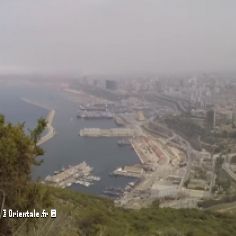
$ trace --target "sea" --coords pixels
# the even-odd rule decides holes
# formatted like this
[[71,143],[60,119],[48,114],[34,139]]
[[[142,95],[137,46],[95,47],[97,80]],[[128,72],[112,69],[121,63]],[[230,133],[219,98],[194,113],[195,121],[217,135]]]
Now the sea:
[[[75,165],[85,161],[94,169],[93,174],[102,178],[101,180],[88,187],[84,187],[78,184],[73,184],[70,188],[74,190],[95,195],[103,195],[103,191],[107,188],[113,187],[124,188],[130,182],[135,180],[133,178],[123,177],[115,177],[110,174],[119,167],[126,165],[130,165],[140,162],[134,151],[128,146],[121,147],[117,145],[118,138],[97,138],[79,137],[79,131],[83,128],[112,128],[117,126],[112,120],[89,120],[77,119],[77,115],[79,110],[79,101],[73,101],[67,93],[57,87],[43,85],[27,82],[14,82],[0,83],[0,114],[4,115],[6,120],[13,123],[25,123],[26,132],[34,128],[39,118],[46,117],[50,109],[55,109],[56,113],[53,125],[56,131],[56,135],[50,140],[41,146],[46,153],[38,159],[44,162],[39,166],[34,166],[32,172],[32,178],[35,180],[43,180],[46,176],[51,175],[57,170],[70,165]],[[27,103],[21,99],[25,98],[38,105]]]

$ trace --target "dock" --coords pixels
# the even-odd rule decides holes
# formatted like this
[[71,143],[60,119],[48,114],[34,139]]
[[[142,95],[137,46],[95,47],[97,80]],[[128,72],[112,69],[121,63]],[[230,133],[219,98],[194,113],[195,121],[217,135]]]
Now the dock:
[[120,167],[113,171],[112,175],[117,176],[122,176],[131,177],[140,178],[142,177],[144,173],[144,169],[143,169],[142,165],[138,164],[132,166],[128,166]]
[[47,133],[42,137],[40,139],[37,143],[37,145],[41,145],[45,143],[50,140],[50,139],[54,137],[55,133],[55,130],[53,126],[52,126],[55,116],[55,112],[56,114],[55,110],[51,110],[48,114],[47,118],[46,119],[47,123],[46,130],[47,128]]
[[47,106],[35,101],[33,101],[29,99],[22,97],[21,100],[26,103],[39,107],[44,109],[49,110],[49,112],[46,119],[47,124],[46,128],[47,132],[44,136],[43,135],[37,143],[38,146],[43,144],[45,143],[54,137],[56,133],[54,127],[53,128],[53,123],[55,116],[56,112],[55,110],[50,108]]
[[91,175],[93,168],[89,166],[86,162],[83,162],[79,164],[74,166],[70,166],[66,169],[64,168],[58,171],[54,171],[54,175],[45,177],[45,183],[49,184],[50,185],[60,187],[62,188],[69,187],[73,184],[79,184],[88,187],[93,184],[94,181],[99,181],[100,177],[95,176]]

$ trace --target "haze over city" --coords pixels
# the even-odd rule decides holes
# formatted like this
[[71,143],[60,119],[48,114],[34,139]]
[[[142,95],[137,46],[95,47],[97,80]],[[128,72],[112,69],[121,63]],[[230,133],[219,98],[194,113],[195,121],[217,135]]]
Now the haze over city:
[[94,74],[99,73],[105,74],[126,73],[154,73],[199,72],[231,71],[235,70],[236,56],[236,29],[234,25],[236,18],[235,12],[236,2],[232,0],[223,1],[217,0],[168,0],[164,1],[156,0],[48,0],[34,1],[30,0],[12,1],[2,0],[0,4],[0,49],[1,53],[0,60],[0,73],[21,72],[64,73]]
[[236,235],[236,37],[236,0],[28,0],[0,0],[0,216],[0,236],[10,235],[29,236],[35,235],[122,236],[229,236]]

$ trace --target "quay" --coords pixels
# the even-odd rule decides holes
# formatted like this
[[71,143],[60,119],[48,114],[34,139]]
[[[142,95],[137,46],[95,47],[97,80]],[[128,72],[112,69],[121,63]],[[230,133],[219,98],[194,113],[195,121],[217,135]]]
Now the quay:
[[52,126],[55,116],[55,112],[56,114],[55,110],[51,110],[48,114],[47,119],[46,117],[47,124],[46,128],[47,130],[47,134],[40,138],[40,139],[37,143],[37,145],[41,145],[45,143],[55,136],[55,130],[53,126]]
[[89,187],[95,181],[99,181],[100,177],[95,176],[91,175],[93,168],[89,166],[86,162],[83,162],[79,164],[74,166],[69,166],[68,168],[53,172],[55,174],[51,176],[47,176],[45,179],[45,183],[46,183],[50,185],[64,188],[66,187],[70,187],[73,183],[84,185],[82,186]]
[[123,168],[121,167],[118,168],[114,171],[113,171],[112,175],[117,176],[123,176],[130,177],[141,178],[143,176],[144,172],[144,170],[140,164],[135,164],[137,165],[129,166],[124,166]]
[[35,101],[33,101],[29,99],[25,98],[22,98],[20,99],[26,103],[39,107],[44,109],[49,110],[49,112],[46,119],[47,125],[46,127],[47,133],[42,137],[40,139],[37,143],[38,146],[43,144],[45,143],[54,137],[56,133],[54,128],[53,125],[52,126],[55,116],[56,113],[54,109],[51,110],[48,106],[42,104]]

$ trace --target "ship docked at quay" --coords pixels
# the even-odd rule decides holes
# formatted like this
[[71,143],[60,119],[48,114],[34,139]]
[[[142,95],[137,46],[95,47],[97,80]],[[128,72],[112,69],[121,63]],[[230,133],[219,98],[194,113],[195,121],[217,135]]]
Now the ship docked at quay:
[[70,166],[67,168],[62,168],[61,170],[55,171],[53,175],[52,176],[48,176],[46,177],[44,182],[50,185],[60,187],[62,188],[69,187],[73,184],[79,184],[83,186],[88,187],[94,183],[95,181],[99,181],[100,177],[91,175],[93,168],[89,166],[86,162],[83,162],[79,164],[74,166]]

